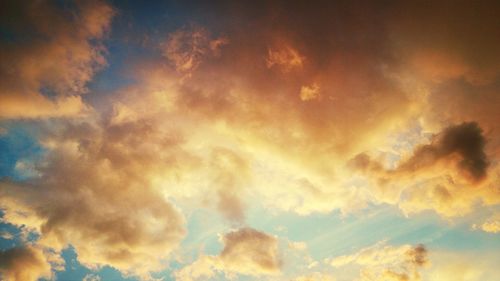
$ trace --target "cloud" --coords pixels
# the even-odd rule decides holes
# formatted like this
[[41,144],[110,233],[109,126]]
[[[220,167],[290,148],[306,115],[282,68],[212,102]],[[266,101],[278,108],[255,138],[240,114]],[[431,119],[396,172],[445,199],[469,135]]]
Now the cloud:
[[41,250],[38,248],[31,246],[24,246],[26,247],[14,248],[0,251],[0,276],[10,281],[35,281],[41,278],[51,278],[52,273],[51,270],[51,266]]
[[416,174],[437,165],[441,161],[452,161],[456,167],[472,184],[480,181],[486,177],[489,164],[484,149],[486,141],[482,134],[482,130],[475,121],[454,126],[449,127],[444,130],[434,138],[431,144],[419,146],[414,150],[412,155],[408,159],[404,160],[393,170],[385,171],[381,164],[376,162],[372,162],[367,155],[361,154],[355,157],[351,163],[357,168],[366,171],[381,172],[385,172],[387,178],[396,177],[401,174]]
[[481,230],[485,232],[494,233],[500,233],[500,214],[495,214],[480,224],[473,224],[472,227],[473,229],[477,229]]
[[486,232],[495,233],[500,233],[500,221],[496,220],[490,220],[485,222],[479,226],[474,225],[475,230],[477,228],[482,230]]
[[[217,209],[229,220],[237,222],[243,222],[245,217],[245,207],[242,198],[240,198],[241,190],[244,186],[245,182],[248,178],[249,168],[245,160],[237,154],[225,148],[214,148],[212,152],[210,164],[214,171],[214,177],[213,181],[218,190],[217,193],[218,200],[217,205]],[[238,171],[237,175],[234,171]]]
[[269,69],[275,66],[279,68],[283,71],[286,72],[290,71],[294,69],[300,69],[304,65],[305,57],[300,54],[297,50],[288,45],[284,45],[277,48],[269,48],[266,60],[266,65]]
[[193,263],[175,272],[175,276],[177,280],[197,280],[202,277],[206,279],[214,276],[217,271],[222,272],[228,276],[235,274],[240,274],[253,276],[270,275],[274,275],[279,273],[282,265],[278,250],[278,241],[276,237],[267,234],[248,227],[245,227],[225,234],[221,239],[224,246],[223,250],[216,256],[201,256]]
[[[88,83],[105,64],[102,40],[106,35],[114,9],[100,1],[76,6],[78,11],[70,14],[54,5],[36,4],[18,7],[30,32],[46,36],[52,40],[29,39],[27,44],[15,39],[2,46],[2,62],[1,113],[4,118],[64,117],[94,114],[87,125],[82,119],[41,124],[52,128],[39,139],[48,152],[47,157],[33,164],[33,177],[24,182],[2,181],[0,205],[6,210],[5,219],[17,225],[23,225],[40,234],[40,245],[59,250],[70,244],[74,246],[80,261],[91,268],[110,264],[123,272],[143,276],[162,267],[161,260],[167,258],[185,234],[183,217],[170,200],[187,212],[212,206],[232,223],[243,223],[248,206],[264,207],[272,212],[290,211],[301,215],[338,210],[345,213],[376,203],[387,203],[399,206],[406,214],[431,209],[446,217],[462,215],[472,211],[477,204],[494,205],[500,201],[494,182],[498,179],[497,64],[484,58],[494,56],[495,30],[486,25],[496,19],[481,5],[471,13],[465,4],[454,7],[446,17],[440,18],[442,5],[390,4],[383,8],[373,2],[362,9],[355,3],[324,3],[314,7],[298,3],[272,4],[272,13],[253,13],[254,9],[234,10],[232,5],[208,7],[203,13],[214,20],[214,29],[225,37],[213,36],[207,27],[182,28],[169,34],[160,48],[170,67],[162,61],[142,61],[126,66],[136,84],[96,100],[113,112],[92,112],[82,97]],[[211,275],[214,271],[243,272],[277,272],[277,260],[270,252],[261,252],[267,259],[267,267],[248,244],[232,242],[229,235],[223,242],[228,251],[219,255],[202,257],[191,266],[193,276]],[[401,279],[408,273],[391,269],[374,272],[376,278]],[[351,163],[366,174],[358,175],[345,163],[357,155]],[[238,235],[256,236],[258,241],[268,241],[247,229]],[[424,26],[446,26],[450,28],[424,28],[413,23],[425,22]],[[403,141],[395,138],[413,130],[412,135]],[[247,251],[247,259],[239,258],[240,247]],[[440,131],[429,143],[427,135]],[[408,12],[410,21],[401,16]]]
[[366,154],[359,154],[349,162],[351,166],[361,171],[374,181],[375,195],[379,200],[397,204],[407,213],[417,212],[428,209],[432,209],[442,215],[449,217],[465,214],[471,212],[475,204],[481,201],[485,204],[495,204],[500,197],[493,183],[497,177],[496,166],[492,168],[488,178],[488,170],[490,162],[486,154],[486,140],[479,125],[475,121],[447,127],[433,137],[430,144],[416,146],[408,157],[403,159],[392,169],[386,168],[380,161],[374,160]]
[[163,54],[175,67],[178,72],[190,74],[191,72],[195,71],[206,58],[219,56],[221,47],[229,43],[228,39],[221,37],[213,39],[205,28],[197,27],[192,27],[190,28],[182,28],[170,34],[163,45]]
[[71,245],[77,253],[79,262],[93,269],[106,265],[112,266],[125,274],[138,276],[148,280],[150,271],[158,271],[164,267],[162,260],[166,259],[185,235],[184,218],[177,208],[173,206],[152,182],[152,176],[156,173],[169,173],[174,154],[180,152],[174,139],[169,141],[165,136],[154,135],[147,123],[129,123],[114,125],[83,123],[68,123],[51,127],[41,136],[43,144],[47,150],[47,155],[33,164],[39,175],[22,182],[15,182],[4,178],[0,183],[0,205],[4,212],[4,220],[9,223],[35,233],[41,237],[36,241],[40,246],[58,252]]
[[67,11],[47,2],[35,2],[24,5],[8,1],[2,4],[2,11],[7,14],[1,16],[3,25],[11,36],[0,45],[0,118],[37,118],[79,116],[89,111],[89,107],[84,103],[80,95],[87,91],[86,85],[92,78],[95,72],[102,68],[106,63],[104,56],[105,50],[100,42],[109,27],[111,19],[115,13],[112,7],[100,1],[78,2],[74,12]]
[[[432,260],[432,266],[427,269],[423,274],[423,280],[436,281],[492,281],[496,280],[499,273],[498,266],[494,266],[498,263],[498,255],[493,251],[474,252],[438,251],[431,253],[430,257]],[[477,258],[478,255],[483,256],[482,260]]]
[[[395,41],[399,43],[398,53],[415,69],[415,73],[431,81],[440,83],[446,80],[463,78],[469,82],[475,84],[490,83],[497,79],[500,69],[498,65],[497,51],[492,46],[499,43],[498,32],[494,27],[495,15],[488,10],[491,6],[487,3],[474,3],[462,2],[451,9],[444,3],[434,3],[428,6],[421,5],[414,3],[404,3],[398,7],[397,11],[388,22],[388,27]],[[433,27],[440,23],[445,23],[447,27],[437,28],[428,28]],[[442,16],[444,11],[448,11],[446,16]]]
[[458,154],[461,158],[457,164],[457,168],[468,178],[473,182],[479,181],[485,178],[488,165],[488,160],[484,151],[485,139],[480,128],[477,123],[465,123],[447,128],[439,135],[435,143],[418,147],[410,158],[399,165],[396,171],[416,172],[429,166],[433,165],[441,159],[448,157],[454,154]]
[[250,228],[243,228],[236,231],[230,232],[225,235],[222,240],[224,244],[224,248],[220,254],[220,258],[224,263],[226,268],[231,271],[235,271],[250,274],[256,272],[272,274],[279,272],[281,265],[280,258],[278,254],[278,247],[276,238],[267,234],[255,230]]
[[363,249],[355,254],[351,255],[342,256],[335,258],[330,261],[331,265],[335,267],[342,267],[352,264],[357,265],[361,267],[359,280],[389,280],[400,281],[421,280],[421,276],[419,270],[428,263],[428,258],[427,249],[422,245],[413,246],[407,245],[397,246],[399,247],[385,245],[385,242],[380,242],[371,247]]
[[317,84],[313,84],[310,86],[302,86],[300,92],[300,96],[301,100],[305,101],[317,99],[320,97],[319,92],[320,89],[318,85]]
[[[216,61],[204,58],[211,57],[208,45],[213,39],[208,31],[198,33],[185,28],[173,33],[170,38],[174,51],[170,60],[175,65],[174,54],[179,54],[178,66],[193,59],[201,69],[191,73],[189,83],[173,81],[168,87],[157,87],[154,91],[162,93],[163,100],[148,98],[145,90],[134,102],[152,101],[148,108],[157,114],[156,118],[171,118],[195,125],[188,129],[197,131],[191,139],[203,140],[204,153],[208,154],[214,144],[208,138],[215,138],[235,154],[246,159],[248,175],[247,188],[237,189],[215,195],[215,205],[233,206],[239,218],[246,205],[238,198],[244,198],[273,209],[291,211],[304,215],[316,212],[326,213],[339,209],[344,213],[362,208],[370,204],[383,202],[403,206],[400,202],[406,200],[406,194],[420,204],[419,208],[404,207],[408,213],[426,205],[427,195],[411,195],[411,189],[384,187],[374,191],[369,184],[363,184],[345,164],[360,152],[391,154],[394,159],[403,159],[408,151],[392,148],[397,145],[392,137],[408,130],[411,125],[420,128],[424,132],[417,134],[411,144],[423,143],[427,140],[425,134],[466,121],[453,122],[440,107],[448,107],[448,103],[437,98],[442,93],[434,83],[443,85],[450,80],[456,81],[456,75],[436,82],[425,75],[416,75],[417,70],[408,65],[408,58],[413,56],[413,45],[398,45],[397,37],[411,41],[410,33],[425,36],[420,29],[400,17],[398,12],[409,12],[407,4],[392,4],[382,8],[375,4],[366,4],[371,8],[363,9],[353,4],[323,4],[314,8],[292,3],[271,8],[262,3],[262,10],[271,9],[272,13],[253,14],[229,5],[216,5],[203,11],[218,24],[213,28],[231,40]],[[460,179],[460,185],[466,185],[473,181],[485,186],[490,180],[486,172],[492,154],[489,147],[480,148],[485,159],[473,158],[458,145],[453,152],[436,151],[437,164],[425,168],[437,170],[443,165],[448,173],[465,177]],[[160,79],[175,80],[176,76],[163,68],[159,63],[150,62],[139,67],[141,73],[164,72],[163,77],[143,79],[142,84],[155,83]],[[483,131],[479,136],[490,139],[493,109],[476,123]],[[426,191],[446,197],[446,193],[455,194],[443,178]],[[482,98],[473,98],[476,107],[495,101],[496,97],[491,94]],[[420,7],[414,16],[417,20],[425,20],[425,7]],[[458,202],[474,202],[460,195],[454,211],[465,205]],[[437,49],[432,40],[426,39],[426,49]],[[442,204],[441,213],[453,213],[445,208],[451,204]],[[447,34],[451,41],[458,42],[457,34]],[[456,9],[452,18],[467,12]],[[239,24],[226,24],[227,16]],[[201,155],[203,161],[209,161],[207,155]],[[129,108],[136,107],[130,101]],[[464,113],[456,111],[456,117]]]

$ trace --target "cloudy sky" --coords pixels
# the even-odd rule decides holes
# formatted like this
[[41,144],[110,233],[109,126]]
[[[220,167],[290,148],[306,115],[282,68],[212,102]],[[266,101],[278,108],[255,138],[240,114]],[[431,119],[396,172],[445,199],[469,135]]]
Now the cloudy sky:
[[80,281],[149,280],[404,281],[496,281],[500,275],[500,45],[500,4],[494,1],[147,1],[0,1],[0,279],[8,281],[54,280]]

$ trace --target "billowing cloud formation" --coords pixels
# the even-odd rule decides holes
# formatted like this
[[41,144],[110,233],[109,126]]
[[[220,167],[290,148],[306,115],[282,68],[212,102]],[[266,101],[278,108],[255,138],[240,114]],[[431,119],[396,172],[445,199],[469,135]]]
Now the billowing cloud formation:
[[[431,207],[445,216],[453,216],[468,213],[477,199],[487,204],[490,200],[494,203],[498,201],[500,195],[494,185],[488,182],[481,184],[486,177],[489,164],[485,151],[486,142],[481,129],[477,123],[469,122],[445,128],[442,132],[434,136],[430,144],[417,146],[408,158],[401,160],[394,169],[387,169],[381,162],[371,159],[367,154],[360,154],[350,161],[351,165],[367,174],[376,180],[376,185],[379,190],[382,200],[387,200],[388,194],[396,194],[391,196],[399,196],[398,191],[407,197],[402,199],[400,203],[401,208],[408,212],[413,212]],[[419,182],[423,182],[418,188]]]
[[214,276],[216,271],[220,271],[229,276],[233,274],[240,274],[257,276],[262,275],[273,275],[279,273],[281,268],[281,259],[278,250],[278,243],[277,238],[251,228],[246,227],[228,233],[223,236],[221,240],[225,247],[218,256],[201,256],[196,261],[180,270],[175,273],[176,279],[185,281],[206,279]]
[[275,273],[279,271],[281,265],[278,251],[277,238],[250,228],[243,228],[236,231],[230,232],[225,235],[222,240],[224,244],[224,248],[220,255],[220,257],[228,270],[249,274],[260,273]]
[[461,158],[457,164],[457,168],[464,172],[465,176],[473,182],[481,180],[486,176],[486,170],[488,166],[488,161],[484,152],[485,140],[477,123],[463,123],[463,124],[447,128],[439,135],[434,143],[418,147],[410,158],[399,165],[396,171],[417,172],[420,170],[433,165],[441,159],[446,158],[456,153]]
[[345,266],[351,264],[355,264],[361,266],[360,276],[360,280],[383,280],[406,281],[421,280],[419,269],[427,264],[427,249],[422,245],[415,246],[405,245],[397,247],[384,245],[386,244],[382,242],[371,247],[363,249],[353,255],[342,256],[335,258],[331,261],[331,265],[337,267]]
[[51,278],[51,266],[41,250],[32,246],[27,246],[20,248],[15,248],[0,251],[0,277],[2,280],[17,281],[35,281],[41,278]]
[[[131,47],[134,58],[116,64],[116,68],[125,68],[133,82],[104,95],[92,95],[99,108],[79,120],[37,120],[35,136],[47,154],[33,163],[18,158],[16,166],[21,171],[33,170],[23,180],[1,179],[0,202],[6,221],[40,235],[37,246],[58,251],[71,244],[83,264],[92,268],[111,265],[124,273],[149,278],[149,272],[163,268],[166,260],[185,235],[184,220],[177,207],[188,216],[198,209],[213,208],[233,224],[245,222],[247,207],[305,215],[338,211],[344,214],[382,203],[398,206],[406,215],[430,209],[445,217],[465,215],[481,206],[499,205],[500,151],[498,114],[500,69],[498,17],[487,1],[444,3],[371,2],[273,3],[179,3],[177,7],[187,7],[189,17],[198,18],[207,26],[192,25],[163,35],[160,29],[144,36],[160,36],[158,46]],[[0,49],[0,118],[79,116],[88,110],[81,97],[96,71],[106,64],[101,40],[106,36],[114,9],[101,2],[79,2],[73,6],[37,2],[0,9],[8,30]],[[220,274],[278,274],[279,261],[273,237],[254,230],[242,229],[223,236],[224,250],[218,256],[203,256],[177,273],[179,278],[206,278]],[[348,263],[369,267],[363,278],[418,279],[419,250],[405,246],[379,249],[400,255],[404,260],[391,259],[381,253],[387,264],[378,264],[369,256]],[[4,11],[16,11],[17,17],[4,16]],[[391,262],[402,265],[407,271],[387,265]],[[122,50],[118,39],[113,47]],[[121,84],[121,78],[108,82]],[[25,39],[17,36],[29,32]]]
[[[409,32],[421,33],[393,11],[406,11],[406,5],[396,5],[387,11],[374,7],[379,13],[358,12],[356,5],[341,5],[335,9],[335,23],[314,8],[291,4],[287,12],[277,9],[273,15],[261,15],[256,19],[244,13],[236,19],[246,24],[224,26],[219,33],[226,35],[232,42],[222,48],[218,57],[208,60],[211,38],[208,31],[183,29],[173,32],[162,46],[163,54],[172,67],[166,67],[164,63],[148,62],[137,65],[137,85],[123,91],[119,105],[123,118],[170,120],[182,125],[190,151],[198,157],[204,166],[211,162],[212,149],[229,151],[244,166],[242,175],[227,168],[223,180],[218,182],[218,164],[188,173],[211,181],[214,188],[202,187],[190,180],[187,172],[178,182],[189,190],[190,199],[199,198],[198,193],[206,193],[208,198],[226,217],[234,221],[241,221],[244,216],[244,198],[273,209],[291,211],[305,215],[315,212],[328,212],[338,209],[345,213],[362,208],[373,202],[399,205],[405,213],[419,212],[424,209],[433,209],[448,217],[470,212],[477,201],[483,199],[490,205],[495,204],[495,189],[490,187],[496,176],[497,165],[490,159],[499,146],[494,142],[483,143],[496,134],[493,110],[474,121],[473,114],[449,110],[445,112],[435,109],[448,103],[439,99],[445,82],[456,77],[435,81],[406,65],[412,53],[405,53],[394,39]],[[345,164],[360,152],[381,153],[393,159],[403,159],[418,143],[426,143],[428,134],[468,121],[467,126],[440,135],[450,135],[428,146],[400,169],[407,182],[418,177],[419,188],[407,188],[406,184],[373,188],[353,177],[353,170]],[[290,11],[322,19],[325,25],[312,26],[291,16]],[[200,69],[190,72],[189,83],[184,80],[185,74],[177,68],[192,59]],[[477,108],[495,103],[496,95],[484,93],[483,99],[477,99],[472,102]],[[351,35],[346,37],[325,27],[340,24]],[[207,11],[216,15],[222,11],[238,14],[230,5]],[[413,133],[406,148],[392,136],[406,137],[408,133]],[[462,134],[475,138],[471,147],[461,142]],[[249,32],[245,27],[262,25],[262,33]],[[472,193],[467,193],[463,187],[472,184],[480,186]],[[293,71],[276,71],[289,63],[294,64]],[[277,19],[279,24],[270,29],[265,23]],[[432,154],[432,163],[417,162],[427,158]],[[392,21],[400,22],[402,30],[393,27]],[[495,86],[482,84],[480,91]],[[379,179],[364,174],[367,181]],[[411,165],[424,166],[413,171]],[[433,41],[428,41],[429,48],[433,49]],[[221,187],[230,182],[231,188]]]
[[482,134],[482,130],[478,127],[477,123],[464,123],[459,125],[447,128],[436,137],[431,144],[421,146],[416,148],[412,155],[408,159],[404,160],[393,170],[385,171],[380,163],[372,162],[367,155],[362,154],[353,159],[352,164],[357,168],[374,172],[384,172],[386,177],[390,180],[390,177],[396,177],[400,174],[417,174],[436,165],[441,161],[451,160],[455,162],[456,168],[463,172],[464,176],[473,183],[481,180],[486,177],[486,170],[488,166],[488,161],[484,152],[485,140]]
[[99,1],[78,2],[76,12],[72,12],[62,9],[47,1],[38,1],[27,3],[17,3],[13,1],[3,1],[1,7],[1,23],[8,33],[7,40],[2,40],[0,50],[0,118],[27,118],[73,116],[83,114],[88,108],[81,99],[80,94],[86,92],[86,85],[92,78],[95,72],[106,64],[104,56],[104,48],[99,42],[108,29],[114,10],[108,5]]
[[151,143],[142,137],[150,131],[147,124],[101,125],[85,123],[70,125],[45,136],[45,145],[48,150],[46,157],[34,165],[40,176],[34,177],[25,182],[19,183],[3,180],[0,184],[0,205],[4,212],[4,220],[17,226],[22,226],[40,235],[39,246],[59,252],[71,244],[76,250],[79,262],[89,267],[94,268],[105,265],[110,265],[127,274],[138,275],[146,279],[150,271],[160,270],[165,266],[162,262],[178,244],[185,234],[183,217],[151,182],[151,174],[157,169],[167,174],[170,170],[172,161],[178,151],[175,140],[159,136],[161,140],[151,135]]

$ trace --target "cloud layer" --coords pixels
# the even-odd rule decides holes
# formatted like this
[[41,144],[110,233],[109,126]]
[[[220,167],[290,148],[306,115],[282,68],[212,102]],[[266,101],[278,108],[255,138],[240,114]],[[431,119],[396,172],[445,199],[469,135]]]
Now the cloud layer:
[[[2,274],[17,281],[49,277],[57,267],[53,260],[64,248],[74,247],[80,263],[94,270],[109,265],[124,274],[147,280],[175,259],[186,259],[180,248],[188,235],[190,218],[197,212],[216,212],[225,226],[237,229],[221,235],[222,250],[216,255],[203,255],[174,274],[180,280],[243,276],[251,278],[285,278],[278,238],[247,226],[251,211],[307,217],[322,214],[348,216],[389,204],[412,220],[412,215],[428,211],[448,220],[461,218],[477,222],[473,229],[498,234],[498,218],[481,219],[482,213],[495,212],[500,203],[500,130],[498,108],[500,104],[500,36],[495,5],[487,1],[415,3],[390,1],[386,3],[337,1],[311,4],[296,2],[254,2],[181,3],[171,6],[186,12],[164,15],[143,20],[142,9],[133,9],[141,24],[129,18],[130,12],[101,1],[77,1],[70,4],[39,1],[19,4],[7,1],[0,4],[1,41],[0,46],[0,135],[12,134],[17,126],[26,129],[43,152],[38,158],[14,159],[15,168],[23,177],[6,176],[0,179],[0,205],[3,221],[22,230],[20,246],[0,252]],[[332,259],[333,266],[360,266],[359,280],[421,280],[428,253],[424,246],[389,246],[382,243],[354,254]],[[343,280],[327,271],[305,273],[296,280]],[[97,73],[110,63],[114,72],[109,81],[94,84]],[[114,38],[108,47],[117,54],[111,57],[105,44],[108,37]],[[111,30],[113,18],[121,29]]]

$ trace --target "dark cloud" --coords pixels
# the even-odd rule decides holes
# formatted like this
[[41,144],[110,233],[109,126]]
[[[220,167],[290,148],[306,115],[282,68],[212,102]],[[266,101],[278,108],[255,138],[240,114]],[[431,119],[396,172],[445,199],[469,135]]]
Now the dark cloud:
[[488,160],[484,150],[486,141],[478,124],[474,122],[469,122],[447,128],[436,137],[431,144],[418,147],[410,158],[399,165],[396,171],[415,172],[433,165],[438,161],[447,157],[453,154],[458,154],[461,158],[457,164],[457,168],[461,171],[474,182],[479,181],[485,178],[487,174]]
[[426,265],[428,262],[428,251],[424,244],[419,244],[407,252],[408,257],[412,263],[419,267],[422,266]]
[[[358,155],[350,161],[350,165],[360,170],[380,176],[380,181],[389,180],[403,174],[416,175],[426,169],[433,167],[441,161],[447,161],[456,162],[456,167],[463,175],[473,183],[480,181],[487,176],[487,170],[489,163],[484,150],[486,141],[478,124],[474,122],[468,122],[446,128],[440,133],[435,136],[430,144],[418,146],[414,150],[411,156],[407,159],[402,161],[394,170],[385,169],[381,163],[371,159],[368,155],[363,153]],[[456,155],[460,158],[457,163],[453,156]]]
[[30,246],[14,248],[0,251],[0,279],[11,281],[35,281],[42,277],[47,278],[51,278],[51,267],[41,250]]

